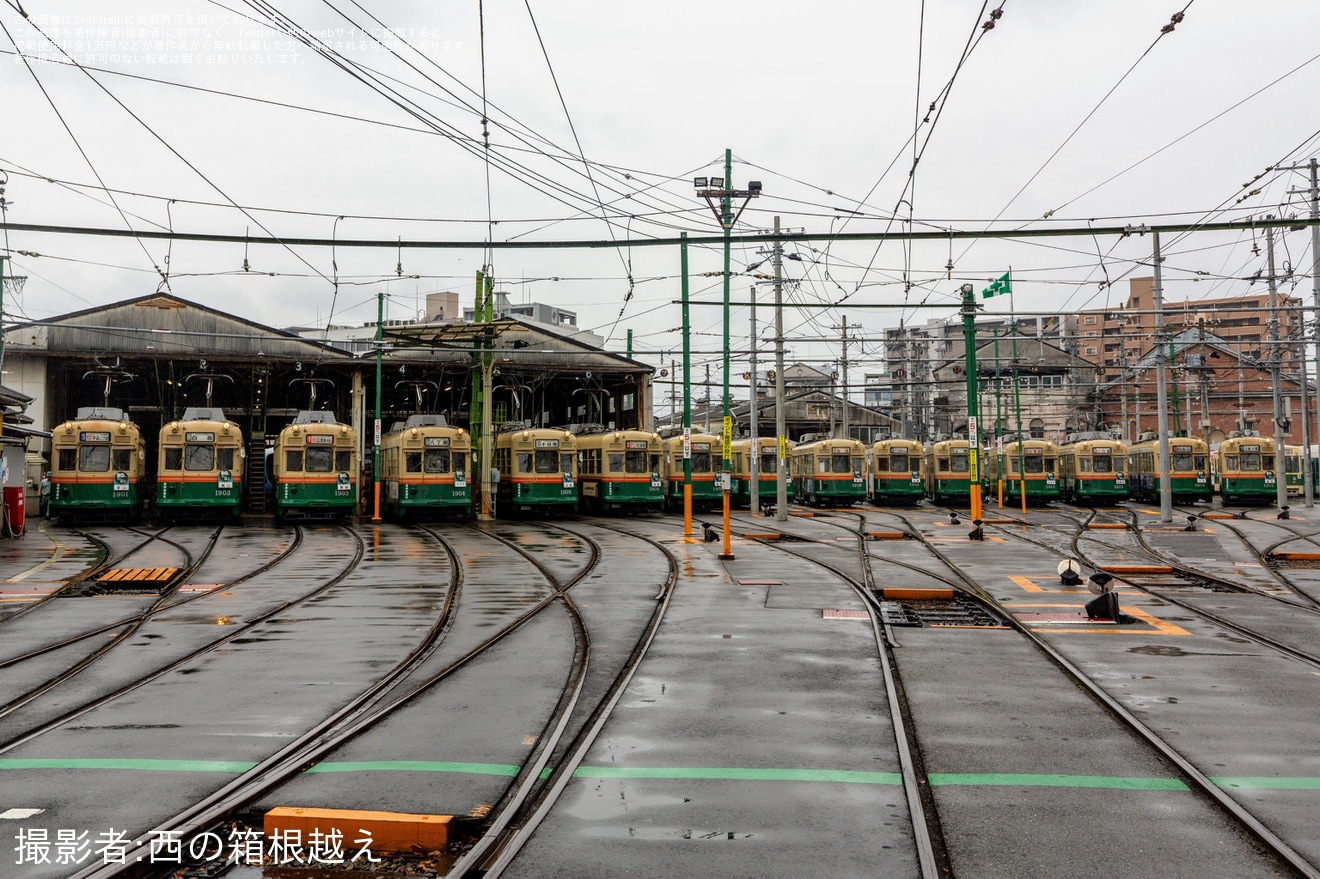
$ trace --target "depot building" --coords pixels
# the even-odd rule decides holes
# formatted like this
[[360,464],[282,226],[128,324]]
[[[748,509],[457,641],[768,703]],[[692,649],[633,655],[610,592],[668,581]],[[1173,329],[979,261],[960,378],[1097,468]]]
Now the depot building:
[[[356,431],[363,468],[370,468],[377,405],[384,431],[413,414],[440,414],[479,437],[482,387],[489,387],[493,430],[510,421],[550,427],[593,422],[607,427],[651,429],[651,366],[604,350],[570,324],[548,325],[530,315],[487,309],[488,320],[463,319],[454,294],[442,294],[418,321],[395,321],[377,326],[319,330],[317,339],[268,326],[178,297],[157,293],[9,328],[4,334],[4,386],[31,399],[25,410],[35,426],[47,430],[74,417],[80,407],[107,406],[121,409],[140,428],[147,445],[146,473],[155,473],[158,431],[192,407],[217,407],[242,430],[248,444],[244,493],[245,512],[264,512],[265,448],[301,409],[327,410]],[[34,487],[49,464],[49,441],[39,431],[28,440],[26,482]]]

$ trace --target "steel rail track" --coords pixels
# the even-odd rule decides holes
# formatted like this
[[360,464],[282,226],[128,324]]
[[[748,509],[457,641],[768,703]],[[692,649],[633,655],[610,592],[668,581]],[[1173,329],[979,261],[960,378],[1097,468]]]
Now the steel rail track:
[[46,722],[35,728],[22,733],[7,741],[0,742],[0,754],[5,753],[90,711],[143,686],[171,671],[197,658],[224,646],[257,626],[302,603],[314,598],[341,581],[353,571],[365,552],[361,537],[348,529],[354,537],[358,548],[350,563],[337,575],[311,592],[283,603],[234,627],[223,636],[142,676],[135,680]]
[[[206,561],[219,539],[223,525],[213,532],[201,554],[194,560],[188,549],[176,542],[154,536],[178,549],[184,555],[185,565],[170,579],[157,598],[136,614],[123,620],[122,631],[117,632],[103,644],[92,652],[41,684],[0,706],[0,718],[4,717],[90,667],[115,647],[127,641],[149,618],[162,609],[165,603],[186,580]],[[69,643],[91,636],[85,634],[72,639]],[[0,669],[12,664],[13,660],[0,664]],[[100,627],[99,632],[107,631],[107,627]]]
[[[851,587],[862,601],[867,611],[877,645],[895,739],[905,797],[913,824],[913,838],[922,879],[936,879],[949,875],[949,867],[942,843],[937,840],[938,814],[927,785],[921,785],[920,753],[910,715],[901,694],[901,684],[895,671],[890,634],[879,620],[879,602],[874,593],[874,583],[870,565],[870,556],[860,522],[856,534],[864,581],[860,581],[837,566],[779,543],[750,538],[763,545],[803,559],[832,572]],[[864,515],[857,511],[842,511],[857,515]]]
[[[151,607],[148,612],[149,617],[167,610],[171,611],[199,599],[212,595],[216,592],[232,588],[267,571],[284,560],[296,550],[302,541],[303,530],[294,528],[294,538],[290,545],[276,557],[263,565],[226,583],[220,584],[209,590],[192,594],[166,606],[162,604]],[[119,626],[131,623],[138,615],[120,618],[120,619],[93,629],[35,649],[26,653],[0,661],[0,670],[112,630]],[[170,593],[177,598],[177,588]],[[205,558],[198,564],[204,563]]]
[[[995,599],[933,545],[924,540],[931,552],[942,560],[965,583],[968,590],[979,597],[1007,620],[1009,625],[1032,642],[1035,646],[1112,714],[1141,737],[1183,775],[1188,782],[1244,828],[1265,848],[1306,879],[1320,879],[1320,871],[1252,814],[1234,800],[1178,751],[1132,713],[1042,637],[998,605]],[[1018,536],[1052,551],[1057,552],[1055,548]]]

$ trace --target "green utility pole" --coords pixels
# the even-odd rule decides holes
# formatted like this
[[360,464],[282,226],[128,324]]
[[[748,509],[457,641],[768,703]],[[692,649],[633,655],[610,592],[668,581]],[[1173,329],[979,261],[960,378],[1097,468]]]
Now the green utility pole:
[[1000,366],[999,343],[999,333],[996,328],[994,335],[995,376],[996,394],[996,418],[994,435],[996,448],[997,500],[998,505],[1002,510],[1003,502],[1003,483],[1004,463],[1002,453],[1003,420],[1002,415],[1002,384]]
[[382,369],[383,337],[383,308],[384,292],[379,292],[378,297],[378,316],[375,339],[376,357],[374,438],[373,451],[373,510],[372,523],[381,523],[380,506],[381,459],[382,426],[381,419]]
[[[729,547],[729,493],[733,483],[733,460],[734,420],[729,403],[729,282],[730,247],[733,242],[733,230],[748,202],[760,195],[760,181],[751,181],[745,190],[733,189],[734,157],[733,149],[725,149],[725,176],[712,178],[700,177],[693,180],[698,195],[705,199],[725,236],[725,279],[723,303],[725,310],[725,424],[723,424],[722,463],[723,496],[725,503],[723,552],[718,554],[722,561],[731,561],[734,556]],[[734,215],[733,198],[743,198],[742,206]],[[713,199],[719,197],[719,207],[715,207]]]
[[964,284],[961,289],[962,295],[962,310],[965,350],[965,364],[968,416],[969,462],[969,477],[971,516],[974,524],[982,520],[982,504],[979,467],[979,442],[978,427],[979,405],[977,390],[975,337],[975,322],[976,306],[973,284]]
[[690,537],[692,533],[692,515],[691,492],[692,473],[691,452],[691,404],[690,381],[691,362],[690,353],[689,286],[687,232],[682,232],[680,238],[682,314],[683,362],[683,460],[684,535]]

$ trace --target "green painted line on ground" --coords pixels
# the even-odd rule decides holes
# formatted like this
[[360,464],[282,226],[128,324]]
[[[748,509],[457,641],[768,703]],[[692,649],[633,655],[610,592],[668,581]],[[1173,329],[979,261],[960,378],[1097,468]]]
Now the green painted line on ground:
[[76,769],[199,772],[241,773],[249,771],[258,764],[250,762],[190,760],[93,758],[77,758],[73,759],[0,759],[0,770],[51,769]]
[[1266,790],[1320,790],[1320,778],[1288,777],[1212,777],[1211,780],[1218,786],[1222,788]]
[[[717,767],[694,768],[581,766],[573,774],[579,778],[783,781],[897,785],[902,782],[900,773],[836,770]],[[1039,774],[989,773],[938,773],[927,776],[931,786],[1058,787],[1103,789],[1188,791],[1187,785],[1177,779]],[[240,774],[254,769],[257,763],[233,761],[97,758],[70,758],[0,759],[0,771],[47,769],[162,771]],[[311,767],[307,773],[383,771],[398,772],[437,772],[515,777],[521,769],[516,765],[503,764],[400,760],[396,761],[326,762]],[[1320,777],[1212,777],[1212,781],[1221,788],[1248,790],[1320,790]],[[551,770],[545,769],[541,775],[547,778]]]
[[584,778],[693,779],[792,781],[800,781],[899,785],[902,781],[900,773],[835,770],[784,769],[764,768],[665,768],[643,767],[584,767],[577,768],[573,776]]
[[1132,790],[1165,790],[1188,791],[1188,786],[1176,779],[1034,774],[982,773],[972,774],[945,773],[928,775],[928,781],[933,786],[1021,786],[1095,788]]
[[515,777],[520,770],[519,766],[500,764],[453,762],[427,761],[385,761],[341,762],[329,761],[319,763],[308,769],[307,773],[351,772],[374,771],[403,771],[459,773]]

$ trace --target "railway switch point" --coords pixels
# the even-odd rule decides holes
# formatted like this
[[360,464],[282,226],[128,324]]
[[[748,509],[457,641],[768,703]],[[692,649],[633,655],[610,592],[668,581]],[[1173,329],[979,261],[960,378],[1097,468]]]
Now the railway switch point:
[[969,539],[975,541],[980,541],[984,540],[983,525],[982,520],[976,518],[972,523],[974,526],[973,530],[968,534]]
[[1290,517],[1290,507],[1287,505],[1283,505],[1277,515],[1277,519],[1282,520],[1288,520]]
[[957,512],[951,512],[948,514],[950,521],[950,525],[957,525],[961,524],[960,521],[959,516]]
[[1182,530],[1189,532],[1196,532],[1196,526],[1197,516],[1193,515],[1189,515],[1187,518],[1188,525]]
[[718,531],[709,523],[702,522],[701,525],[703,532],[703,542],[716,542],[719,538]]

